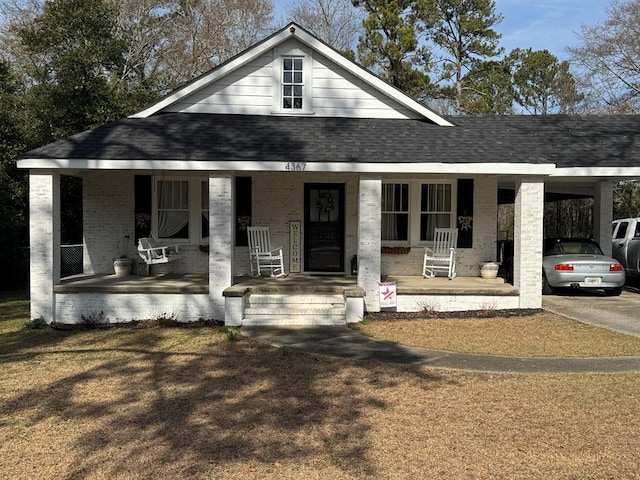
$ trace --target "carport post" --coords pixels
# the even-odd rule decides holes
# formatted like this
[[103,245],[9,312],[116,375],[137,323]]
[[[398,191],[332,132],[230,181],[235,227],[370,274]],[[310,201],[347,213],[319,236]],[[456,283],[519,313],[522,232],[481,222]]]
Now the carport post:
[[514,286],[520,290],[520,308],[542,308],[542,253],[543,231],[544,193],[544,181],[539,178],[522,178],[516,182],[516,192],[514,214]]
[[603,181],[595,184],[594,201],[594,214],[593,222],[594,226],[593,233],[593,239],[599,243],[605,255],[611,256],[612,252],[612,240],[611,242],[612,232],[611,227],[613,219],[613,182],[609,181]]

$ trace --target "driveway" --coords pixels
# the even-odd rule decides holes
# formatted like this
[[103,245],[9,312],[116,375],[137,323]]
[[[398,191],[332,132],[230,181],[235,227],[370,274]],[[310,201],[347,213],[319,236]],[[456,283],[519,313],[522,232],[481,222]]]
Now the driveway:
[[585,294],[578,292],[563,293],[559,295],[543,295],[543,309],[589,324],[632,335],[640,336],[640,289],[633,287],[627,287],[619,297],[608,297],[603,294]]

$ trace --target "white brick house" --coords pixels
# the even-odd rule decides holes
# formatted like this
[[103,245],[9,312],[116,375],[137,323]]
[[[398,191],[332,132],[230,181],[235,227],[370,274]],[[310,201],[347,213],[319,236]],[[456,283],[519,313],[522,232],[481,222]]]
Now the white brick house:
[[[17,165],[30,171],[31,274],[31,317],[60,322],[77,322],[80,317],[99,313],[113,321],[148,318],[171,313],[183,321],[212,318],[239,325],[250,302],[245,291],[236,297],[228,293],[238,277],[249,273],[249,254],[241,232],[244,224],[269,225],[274,244],[283,245],[288,271],[301,274],[351,276],[351,260],[357,256],[358,268],[353,280],[363,294],[345,294],[349,322],[366,311],[379,311],[378,284],[384,277],[420,277],[423,247],[430,244],[434,224],[464,229],[458,247],[458,278],[478,277],[478,262],[496,257],[498,193],[502,190],[515,192],[513,287],[508,295],[491,293],[483,287],[462,294],[453,287],[435,293],[426,279],[418,291],[398,292],[398,310],[415,310],[433,304],[444,310],[472,309],[490,305],[494,308],[540,308],[544,197],[547,192],[589,194],[596,198],[594,238],[610,250],[612,184],[616,179],[640,176],[637,139],[640,123],[635,117],[441,117],[347,59],[293,23],[130,118],[27,152]],[[172,264],[174,274],[202,275],[205,287],[157,290],[156,278],[140,278],[138,283],[82,288],[60,278],[60,174],[83,178],[84,276],[108,276],[113,273],[112,260],[122,252],[136,258],[135,239],[141,229],[180,246],[181,258]],[[402,255],[383,254],[383,247],[407,247]],[[330,197],[330,207],[313,213],[319,202]],[[160,191],[172,191],[171,200],[160,200]],[[319,222],[323,210],[333,222]],[[385,226],[382,218],[393,218],[393,227]],[[311,253],[330,242],[322,255]]]

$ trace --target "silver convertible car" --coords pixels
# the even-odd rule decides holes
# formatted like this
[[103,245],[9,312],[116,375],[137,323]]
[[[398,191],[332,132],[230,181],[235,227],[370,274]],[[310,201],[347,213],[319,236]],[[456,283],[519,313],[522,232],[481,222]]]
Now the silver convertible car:
[[605,256],[597,243],[593,240],[577,238],[554,238],[545,240],[543,262],[543,294],[550,294],[561,288],[604,290],[606,295],[616,296],[621,294],[625,279],[625,271],[621,264],[615,259]]

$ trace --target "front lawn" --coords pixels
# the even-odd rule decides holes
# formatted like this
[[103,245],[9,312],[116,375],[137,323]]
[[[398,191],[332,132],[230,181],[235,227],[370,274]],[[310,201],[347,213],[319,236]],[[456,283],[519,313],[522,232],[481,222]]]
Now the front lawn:
[[243,338],[231,342],[226,331],[213,328],[184,329],[174,328],[121,329],[80,331],[22,330],[23,319],[1,317],[0,341],[0,478],[135,479],[175,478],[186,479],[324,479],[507,478],[511,479],[564,478],[636,478],[640,435],[640,374],[489,374],[351,361],[258,345]]

